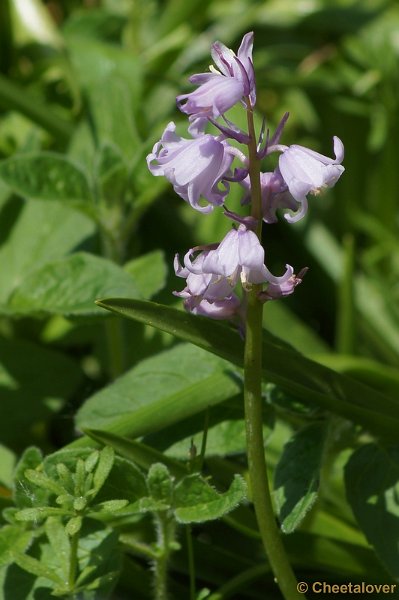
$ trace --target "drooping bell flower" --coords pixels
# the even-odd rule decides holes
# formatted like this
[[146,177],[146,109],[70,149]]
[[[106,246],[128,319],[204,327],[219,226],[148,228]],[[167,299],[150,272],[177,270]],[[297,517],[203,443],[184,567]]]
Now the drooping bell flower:
[[[286,273],[281,277],[274,277],[264,264],[264,250],[255,233],[243,224],[240,224],[238,229],[232,229],[225,237],[216,249],[203,258],[202,270],[207,273],[212,273],[227,278],[234,286],[240,278],[244,288],[249,284],[258,284],[266,282],[280,284],[293,273],[291,266],[287,269]],[[185,261],[186,266],[190,271],[190,265]]]
[[192,119],[203,117],[216,118],[222,115],[245,97],[249,97],[252,107],[256,101],[255,79],[252,59],[253,31],[244,36],[237,54],[220,42],[215,42],[212,46],[211,54],[217,68],[210,66],[211,72],[196,74],[190,77],[189,81],[199,86],[193,93],[179,95],[176,100],[178,108]]
[[205,299],[211,302],[220,301],[232,295],[233,288],[232,283],[225,278],[215,274],[205,272],[203,267],[206,257],[214,251],[206,249],[199,254],[191,262],[191,257],[197,249],[190,249],[185,258],[185,262],[190,268],[184,267],[180,264],[178,253],[175,255],[174,264],[175,274],[179,277],[186,279],[186,286],[181,292],[174,292],[174,295],[186,299],[193,298],[197,299],[197,303],[202,300]]
[[335,184],[345,169],[341,164],[344,157],[344,147],[341,141],[338,137],[334,136],[334,147],[335,159],[330,158],[300,145],[293,145],[285,148],[279,158],[279,168],[281,175],[288,187],[289,192],[300,205],[299,210],[293,215],[284,215],[289,222],[295,222],[302,218],[306,212],[307,208],[307,200],[306,196],[310,193],[317,194],[324,188],[331,187]]
[[281,284],[271,283],[268,286],[266,290],[261,292],[258,296],[261,301],[264,302],[281,298],[292,294],[297,286],[302,283],[303,278],[308,270],[305,266],[297,275],[293,273]]
[[[289,192],[288,187],[278,170],[277,171],[261,173],[260,176],[261,189],[262,209],[263,220],[269,224],[275,223],[278,221],[276,213],[279,210],[290,209],[288,210],[296,211],[298,207],[298,203]],[[249,175],[240,183],[248,192],[242,200],[242,204],[248,204],[251,200],[250,189],[251,191]]]
[[[218,187],[224,176],[231,176],[230,167],[238,150],[231,147],[226,140],[215,137],[209,134],[204,134],[193,139],[186,139],[179,136],[175,133],[176,125],[171,121],[167,126],[160,141],[155,144],[152,151],[147,157],[148,168],[154,176],[165,176],[172,184],[175,191],[194,208],[200,212],[207,213],[211,212],[215,206],[222,205],[225,197],[229,190],[229,184],[224,182]],[[209,201],[206,205],[200,204],[200,197]]]

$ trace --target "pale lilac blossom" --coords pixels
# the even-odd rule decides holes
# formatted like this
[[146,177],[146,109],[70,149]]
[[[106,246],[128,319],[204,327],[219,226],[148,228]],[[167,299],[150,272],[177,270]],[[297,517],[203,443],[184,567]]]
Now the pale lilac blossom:
[[261,292],[257,295],[261,301],[264,302],[281,298],[292,294],[297,286],[302,283],[303,278],[308,270],[305,266],[297,275],[293,273],[282,283],[278,284],[274,283],[269,284],[266,290]]
[[[193,139],[186,139],[179,136],[175,133],[176,125],[172,122],[167,125],[160,141],[155,144],[152,151],[147,157],[148,168],[154,176],[165,176],[172,184],[176,193],[189,203],[192,207],[201,212],[207,213],[212,211],[214,207],[222,205],[225,197],[229,190],[229,184],[224,181],[221,188],[219,186],[224,176],[232,175],[230,168],[234,158],[238,154],[237,149],[231,147],[226,140],[217,138],[209,134],[204,134]],[[207,205],[200,204],[200,197],[208,201]]]
[[[239,278],[245,288],[250,284],[260,284],[266,282],[280,284],[293,273],[290,266],[282,277],[275,277],[267,268],[264,263],[264,250],[256,234],[245,226],[244,224],[240,224],[238,229],[232,229],[225,237],[216,249],[205,257],[202,266],[202,270],[207,273],[212,273],[226,278],[231,281],[235,286]],[[190,269],[190,266],[185,261],[186,267]]]
[[[277,210],[281,210],[288,209],[294,211],[298,209],[298,203],[289,192],[288,187],[277,168],[274,172],[266,172],[260,174],[262,209],[263,220],[269,224],[276,223],[278,220],[276,214]],[[249,175],[240,183],[247,192],[242,201],[244,205],[249,203],[251,199],[251,189]]]
[[211,55],[218,69],[212,66],[211,72],[196,74],[190,77],[190,82],[199,86],[194,92],[177,96],[177,104],[179,109],[190,117],[191,121],[202,117],[216,118],[222,115],[245,97],[249,97],[252,107],[256,101],[255,80],[252,59],[253,33],[249,32],[244,36],[239,49],[237,55],[220,42],[215,42],[212,46]]
[[216,250],[207,249],[201,252],[192,261],[191,258],[197,249],[190,249],[185,256],[184,261],[187,266],[183,267],[180,263],[178,254],[175,255],[174,264],[175,274],[179,277],[186,279],[186,286],[181,292],[174,292],[174,295],[184,298],[184,299],[193,298],[205,299],[212,302],[219,301],[224,299],[232,294],[233,286],[229,280],[216,274],[205,272],[203,267],[205,259]]
[[334,136],[334,147],[335,159],[330,158],[300,145],[294,145],[284,148],[279,160],[279,169],[282,176],[288,187],[289,192],[300,205],[298,211],[293,215],[284,215],[289,222],[295,222],[302,218],[306,212],[307,208],[307,196],[309,193],[314,194],[318,194],[322,189],[333,186],[344,171],[344,167],[341,164],[344,157],[344,148],[342,142],[338,137]]

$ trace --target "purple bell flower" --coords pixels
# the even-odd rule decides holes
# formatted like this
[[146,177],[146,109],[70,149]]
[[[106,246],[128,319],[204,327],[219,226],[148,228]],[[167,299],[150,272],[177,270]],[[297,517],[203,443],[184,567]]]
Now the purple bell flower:
[[[298,205],[296,200],[291,195],[285,182],[278,170],[271,172],[260,173],[263,220],[269,224],[276,223],[278,220],[276,214],[277,210],[282,209],[297,210]],[[243,205],[249,203],[251,199],[250,192],[250,180],[248,176],[240,183],[248,192],[242,201]]]
[[212,46],[211,55],[218,69],[211,66],[211,73],[203,73],[192,75],[188,81],[199,86],[197,90],[188,94],[180,95],[176,98],[178,107],[181,111],[195,119],[202,117],[216,118],[220,116],[245,97],[249,97],[252,107],[256,101],[255,79],[252,59],[253,31],[244,36],[239,49],[237,55],[220,42],[215,42]]
[[[190,140],[178,136],[175,132],[176,126],[171,121],[167,126],[160,141],[155,144],[152,151],[147,157],[148,168],[154,176],[165,176],[172,184],[175,191],[195,209],[204,213],[210,213],[214,207],[222,205],[229,190],[229,184],[225,181],[221,190],[219,184],[224,176],[231,176],[230,167],[238,150],[231,147],[226,140],[217,138],[209,134],[205,134]],[[208,200],[208,204],[204,206],[198,202],[202,197]]]
[[[280,284],[292,274],[292,268],[287,266],[287,272],[281,277],[277,277],[273,276],[264,264],[264,250],[258,238],[254,232],[247,228],[244,224],[240,224],[238,229],[232,229],[225,237],[219,245],[217,249],[205,256],[202,266],[202,270],[207,273],[212,273],[226,278],[235,286],[239,278],[245,288],[249,284],[258,284],[266,282]],[[190,265],[185,261],[186,267],[191,270]]]
[[258,295],[260,300],[264,302],[281,298],[292,294],[297,286],[302,283],[303,278],[308,270],[306,266],[297,275],[293,273],[283,283],[279,284],[272,283],[268,285],[267,289]]
[[288,222],[295,222],[302,218],[307,210],[307,193],[318,194],[323,188],[332,187],[337,181],[344,171],[344,167],[341,164],[344,157],[344,145],[338,137],[334,136],[334,147],[335,159],[330,158],[297,144],[284,149],[279,159],[279,168],[281,175],[286,183],[289,191],[293,197],[300,205],[299,209],[293,216],[285,215]]
[[186,279],[186,287],[180,292],[174,292],[175,295],[184,299],[195,298],[199,301],[205,299],[212,302],[219,301],[231,296],[233,287],[230,281],[224,278],[214,274],[205,272],[203,268],[205,259],[216,250],[203,250],[191,263],[191,257],[195,250],[191,248],[185,257],[185,262],[189,267],[182,267],[180,263],[178,254],[175,255],[174,264],[175,274],[179,277]]
[[240,317],[241,302],[236,294],[233,293],[222,300],[211,302],[205,299],[203,299],[198,302],[193,297],[184,300],[183,305],[186,310],[194,314],[199,315],[218,320],[231,319],[236,317]]

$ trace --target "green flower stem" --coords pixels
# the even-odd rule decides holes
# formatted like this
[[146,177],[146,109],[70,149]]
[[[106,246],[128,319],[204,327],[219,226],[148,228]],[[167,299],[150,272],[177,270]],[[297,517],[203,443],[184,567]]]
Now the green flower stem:
[[187,554],[189,571],[190,585],[190,600],[195,600],[196,596],[195,568],[194,553],[193,549],[192,536],[192,531],[190,525],[186,525],[186,532]]
[[78,553],[79,533],[78,531],[71,536],[70,545],[69,565],[68,584],[70,590],[73,591],[75,585],[77,570],[78,562],[77,551]]
[[[246,335],[244,357],[244,397],[247,443],[247,453],[253,501],[259,528],[264,548],[277,582],[283,595],[286,600],[304,600],[304,595],[298,592],[296,579],[287,557],[275,519],[268,480],[264,447],[262,420],[262,399],[261,386],[262,364],[262,320],[263,306],[257,297],[262,285],[254,285],[247,293],[247,306]],[[249,153],[249,173],[251,185],[251,196],[252,216],[258,220],[257,235],[261,240],[262,216],[260,174],[260,161],[257,155],[257,144],[253,116],[253,112],[248,99],[247,104],[247,118],[250,141],[248,145]]]
[[168,511],[160,511],[154,514],[157,532],[157,541],[158,551],[157,556],[154,562],[154,576],[155,600],[168,600],[167,585],[167,574],[169,559],[171,551],[171,547],[174,541],[175,529],[176,525],[173,515]]

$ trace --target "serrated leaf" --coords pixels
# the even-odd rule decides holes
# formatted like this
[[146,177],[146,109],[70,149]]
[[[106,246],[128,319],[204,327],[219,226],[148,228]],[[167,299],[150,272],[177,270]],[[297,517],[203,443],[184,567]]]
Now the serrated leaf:
[[301,430],[290,439],[284,447],[283,452],[276,468],[274,479],[275,498],[282,530],[285,534],[292,533],[298,526],[316,501],[318,490],[323,447],[325,436],[325,424],[313,424]]
[[156,463],[150,467],[147,477],[147,484],[150,495],[151,498],[157,502],[161,502],[167,505],[170,505],[172,501],[173,491],[173,479],[170,474],[168,469],[163,463]]
[[[306,403],[312,403],[359,423],[372,431],[396,439],[399,427],[399,404],[398,399],[377,391],[357,381],[329,369],[306,358],[277,338],[263,331],[263,375],[266,380],[277,384]],[[146,323],[199,346],[230,361],[234,364],[242,366],[243,358],[243,343],[238,334],[224,324],[208,319],[181,312],[175,309],[150,302],[114,298],[96,301],[98,305],[122,316]]]
[[7,306],[9,310],[18,315],[31,314],[39,316],[52,315],[82,316],[101,315],[101,311],[94,304],[95,298],[109,290],[125,296],[139,296],[139,291],[133,280],[124,270],[107,259],[83,252],[79,252],[48,263],[28,276],[24,280],[14,291],[8,301]]
[[34,154],[25,154],[13,157],[0,162],[0,179],[8,185],[17,193],[26,198],[41,200],[77,201],[84,202],[91,202],[91,194],[87,180],[82,170],[74,163],[64,156],[48,152]]
[[383,448],[371,443],[358,448],[351,456],[345,468],[345,482],[347,497],[357,521],[381,561],[396,581],[399,581],[399,548],[398,544],[399,534],[399,451],[398,447]]
[[239,505],[246,497],[247,486],[243,478],[236,474],[232,483],[227,491],[221,495],[213,488],[198,474],[194,474],[186,477],[176,485],[174,501],[175,503],[175,515],[178,522],[183,523],[197,523],[220,518],[231,511]]

